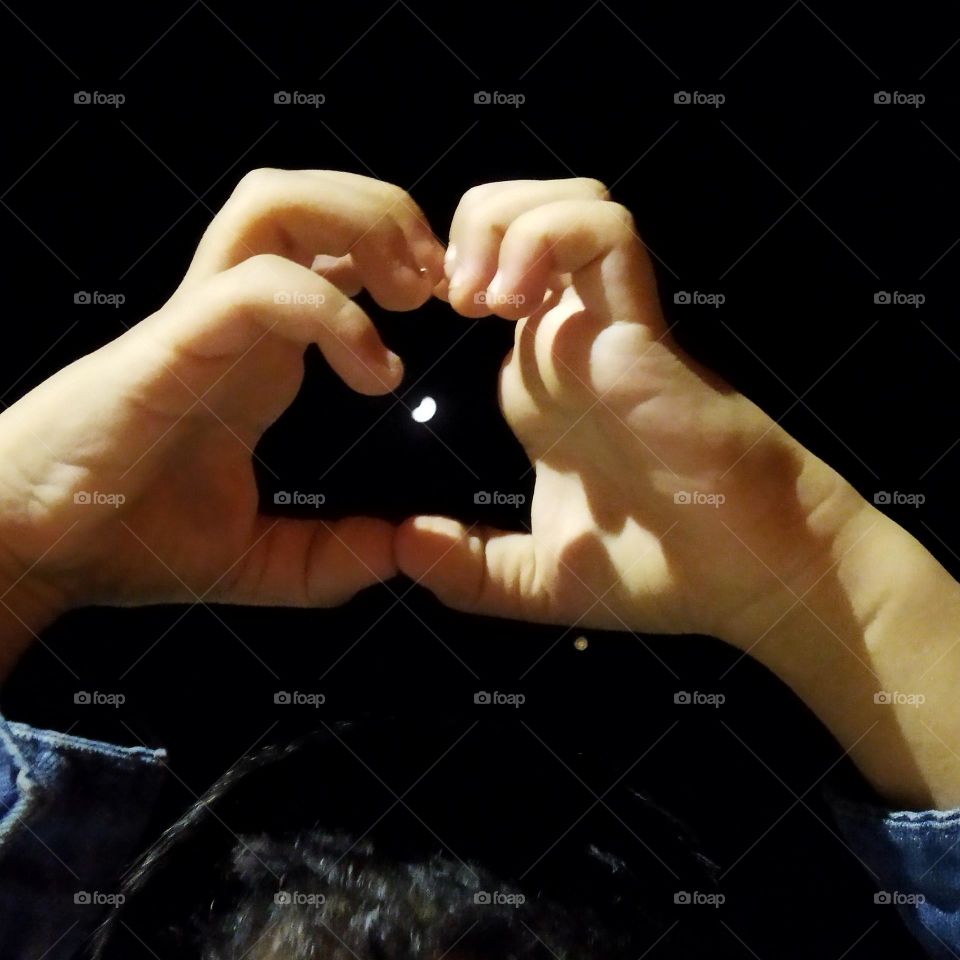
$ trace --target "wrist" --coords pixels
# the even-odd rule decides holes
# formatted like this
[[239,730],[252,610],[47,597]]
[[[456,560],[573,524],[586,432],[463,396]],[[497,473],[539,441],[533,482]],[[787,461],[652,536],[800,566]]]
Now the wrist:
[[909,533],[861,498],[859,504],[849,511],[827,540],[827,550],[793,582],[783,584],[736,624],[725,639],[765,664],[795,691],[830,730],[875,789],[893,805],[918,808],[960,806],[960,711],[956,710],[955,692],[960,676],[960,648],[956,648],[960,619],[960,587],[927,550]]
[[724,557],[719,581],[721,598],[710,632],[736,647],[762,659],[772,667],[782,645],[778,640],[808,591],[824,585],[879,514],[848,481],[775,424],[766,429],[766,442],[754,444],[743,458],[738,489],[728,492],[728,502],[746,505],[736,514],[727,513],[725,542],[732,547]]
[[778,672],[782,661],[793,662],[791,640],[804,610],[816,612],[818,606],[832,610],[846,589],[853,591],[862,607],[853,614],[858,620],[868,615],[867,596],[880,587],[879,578],[869,564],[871,541],[875,526],[886,520],[856,489],[826,464],[798,445],[796,455],[799,465],[790,479],[790,488],[779,491],[776,497],[782,512],[793,519],[789,527],[783,524],[763,537],[760,543],[775,544],[774,557],[758,556],[766,574],[719,627],[718,637],[762,660]]

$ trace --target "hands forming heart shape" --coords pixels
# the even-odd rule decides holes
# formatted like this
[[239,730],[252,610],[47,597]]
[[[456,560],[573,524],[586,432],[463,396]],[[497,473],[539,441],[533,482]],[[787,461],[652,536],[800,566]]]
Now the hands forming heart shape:
[[[946,666],[956,643],[957,585],[930,553],[761,410],[679,349],[664,320],[650,263],[628,212],[594,179],[492,183],[469,189],[456,210],[446,252],[409,196],[397,187],[339,172],[262,170],[246,175],[205,233],[185,277],[167,304],[109,344],[64,368],[0,415],[0,676],[7,672],[37,632],[71,606],[197,601],[328,607],[402,571],[458,610],[533,621],[644,632],[713,634],[760,660],[805,700],[880,793],[919,805],[960,803],[954,672]],[[386,310],[411,311],[438,295],[459,315],[475,318],[492,313],[515,324],[514,343],[499,374],[499,407],[536,471],[530,533],[512,533],[435,516],[413,516],[396,525],[371,517],[313,520],[261,516],[251,451],[301,389],[305,348],[314,342],[346,385],[364,394],[388,394],[402,381],[402,361],[387,350],[369,316],[350,298],[363,288]],[[877,699],[888,690],[924,691],[925,713]]]
[[[114,341],[60,371],[0,415],[0,561],[51,607],[191,601],[328,607],[402,570],[457,609],[538,621],[659,632],[700,632],[730,638],[746,616],[806,577],[828,555],[833,533],[862,507],[860,495],[750,402],[682,352],[670,336],[658,302],[653,272],[628,210],[609,200],[605,186],[589,179],[492,183],[468,190],[455,213],[446,254],[411,197],[394,186],[343,172],[267,170],[246,175],[204,234],[184,280],[164,306]],[[537,472],[530,534],[509,533],[438,517],[411,517],[398,527],[370,517],[317,521],[261,516],[250,451],[300,390],[305,346],[317,342],[328,363],[351,388],[365,394],[387,394],[402,381],[402,361],[387,350],[371,320],[350,297],[363,288],[387,311],[411,311],[436,294],[464,317],[495,314],[516,324],[515,343],[499,374],[499,405]],[[807,518],[826,502],[830,521],[812,527]]]

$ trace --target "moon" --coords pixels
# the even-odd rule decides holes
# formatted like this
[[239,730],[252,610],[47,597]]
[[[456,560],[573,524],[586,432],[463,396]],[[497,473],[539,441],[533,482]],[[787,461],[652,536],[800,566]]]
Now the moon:
[[435,415],[437,408],[436,400],[429,396],[425,396],[416,408],[412,410],[411,415],[414,421],[419,422],[425,422],[429,420]]

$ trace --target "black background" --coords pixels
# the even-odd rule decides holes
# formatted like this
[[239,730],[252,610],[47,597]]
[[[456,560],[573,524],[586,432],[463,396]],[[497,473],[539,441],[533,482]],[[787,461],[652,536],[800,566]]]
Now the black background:
[[[0,183],[5,322],[0,397],[7,406],[58,368],[112,338],[163,303],[182,276],[200,234],[244,171],[258,166],[347,169],[409,187],[442,239],[461,193],[474,184],[500,179],[590,176],[604,180],[631,210],[654,257],[666,311],[681,345],[729,379],[872,499],[877,490],[925,494],[923,506],[885,508],[956,573],[955,473],[960,451],[956,397],[960,344],[955,325],[960,228],[959,11],[935,4],[586,4],[582,6],[273,3],[230,8],[199,1],[191,5],[3,6],[0,23],[6,77]],[[711,638],[670,638],[531,626],[449,613],[407,581],[368,589],[343,609],[322,611],[186,607],[75,611],[56,624],[32,650],[4,693],[7,716],[88,736],[168,747],[173,775],[160,822],[252,746],[358,713],[432,713],[484,720],[475,690],[523,692],[517,736],[568,759],[587,742],[620,774],[657,741],[630,777],[693,825],[725,874],[724,920],[746,956],[917,956],[891,908],[874,906],[871,880],[837,835],[816,787],[840,752],[792,695],[759,667]],[[370,308],[408,372],[397,397],[354,397],[311,355],[303,394],[258,448],[264,502],[278,489],[322,489],[330,516],[359,511],[392,517],[426,509],[522,528],[525,511],[489,512],[472,501],[477,488],[532,492],[526,459],[496,411],[495,376],[512,331],[500,320],[466,321],[434,302],[416,313],[390,316]],[[274,706],[275,690],[323,691],[327,704],[317,709]],[[722,709],[674,706],[678,689],[724,693]],[[76,706],[77,689],[124,693],[122,709]],[[122,308],[74,304],[78,290],[124,294]],[[274,103],[278,90],[325,94],[321,108]],[[437,397],[440,412],[428,425],[415,424],[408,413],[425,394]],[[122,107],[73,103],[78,90],[125,94]],[[720,308],[673,303],[683,290],[725,295]],[[521,107],[473,102],[480,90],[524,94]],[[920,307],[874,303],[879,291],[924,294]],[[724,94],[720,107],[673,102],[678,91]],[[878,91],[924,94],[920,107],[873,102]]]

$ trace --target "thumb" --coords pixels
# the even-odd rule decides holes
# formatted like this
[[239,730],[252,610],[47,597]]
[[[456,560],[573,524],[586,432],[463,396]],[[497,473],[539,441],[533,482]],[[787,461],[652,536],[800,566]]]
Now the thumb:
[[215,600],[228,603],[305,607],[329,607],[345,602],[361,589],[395,575],[392,544],[394,529],[392,524],[377,518],[357,516],[334,520],[310,520],[258,515],[241,568],[227,586],[216,590]]
[[548,596],[538,583],[533,536],[528,534],[509,532],[482,525],[467,527],[458,521],[445,517],[421,515],[409,518],[400,525],[395,535],[395,556],[399,570],[428,589],[444,604],[456,610],[493,616],[539,621],[546,619]]

